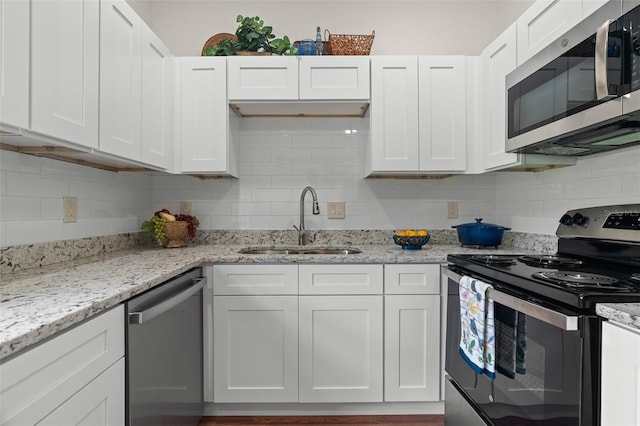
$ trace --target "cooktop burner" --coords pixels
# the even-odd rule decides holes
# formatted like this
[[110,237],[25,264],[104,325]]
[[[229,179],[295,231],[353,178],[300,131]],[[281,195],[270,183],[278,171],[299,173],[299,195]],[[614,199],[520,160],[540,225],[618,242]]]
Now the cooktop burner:
[[532,277],[537,278],[556,284],[564,285],[568,287],[578,288],[620,291],[629,291],[634,289],[634,286],[621,281],[616,278],[600,274],[569,271],[545,271],[532,274]]
[[470,260],[489,265],[511,265],[516,264],[516,258],[514,257],[494,255],[473,255]]
[[520,256],[518,259],[524,263],[531,266],[537,266],[549,268],[568,267],[578,266],[583,264],[584,262],[580,260],[573,258],[556,255],[531,255],[527,256]]

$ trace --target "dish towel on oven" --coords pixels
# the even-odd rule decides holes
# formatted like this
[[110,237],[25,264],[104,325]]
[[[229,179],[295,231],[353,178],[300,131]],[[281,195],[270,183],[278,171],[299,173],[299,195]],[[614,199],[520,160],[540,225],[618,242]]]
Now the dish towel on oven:
[[498,303],[494,308],[495,315],[496,353],[496,370],[500,373],[512,379],[515,379],[515,373],[526,374],[525,358],[526,352],[526,315]]
[[484,373],[491,379],[495,379],[495,331],[493,305],[493,301],[488,297],[487,290],[492,288],[491,285],[464,275],[459,283],[461,327],[461,338],[458,352],[474,371],[480,374]]

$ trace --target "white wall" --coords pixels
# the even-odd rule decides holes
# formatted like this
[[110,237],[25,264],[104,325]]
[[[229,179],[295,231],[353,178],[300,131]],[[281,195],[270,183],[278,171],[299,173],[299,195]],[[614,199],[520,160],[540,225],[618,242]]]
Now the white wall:
[[411,0],[407,1],[361,0],[288,1],[242,0],[225,1],[215,0],[135,0],[132,4],[156,33],[177,56],[200,55],[202,47],[208,38],[217,33],[234,33],[237,27],[236,19],[237,15],[261,17],[267,25],[271,25],[277,37],[287,34],[292,41],[315,37],[317,26],[337,34],[371,34],[375,29],[375,37],[371,53],[375,55],[406,54],[459,54],[476,55],[534,2],[530,0]]
[[[138,232],[141,220],[151,213],[151,178],[150,174],[115,173],[63,162],[2,150],[0,154],[0,247],[41,242],[132,232]],[[64,196],[77,196],[78,223],[63,223],[62,202]]]

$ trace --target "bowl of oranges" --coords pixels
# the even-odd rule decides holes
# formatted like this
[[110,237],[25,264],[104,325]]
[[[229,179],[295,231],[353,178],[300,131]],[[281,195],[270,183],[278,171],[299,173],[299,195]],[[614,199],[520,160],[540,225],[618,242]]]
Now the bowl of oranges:
[[393,236],[394,242],[402,247],[402,249],[413,250],[417,250],[422,248],[422,246],[428,242],[430,238],[430,234],[425,229],[417,230],[411,229],[408,229],[395,232]]

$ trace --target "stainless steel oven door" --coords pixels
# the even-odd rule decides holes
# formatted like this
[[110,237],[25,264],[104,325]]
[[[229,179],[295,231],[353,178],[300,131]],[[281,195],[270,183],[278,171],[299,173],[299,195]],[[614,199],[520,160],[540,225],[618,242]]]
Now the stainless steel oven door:
[[[452,386],[477,414],[488,425],[560,425],[565,426],[598,424],[594,421],[598,411],[597,391],[585,390],[592,387],[592,350],[587,346],[591,331],[590,325],[584,326],[586,317],[560,309],[553,309],[518,297],[504,286],[476,277],[494,286],[491,295],[497,313],[498,307],[514,313],[523,326],[517,342],[524,351],[522,358],[517,361],[515,369],[507,368],[505,372],[496,372],[495,380],[475,373],[459,354],[460,336],[460,303],[458,286],[462,274],[447,268],[443,268],[443,275],[448,281],[446,346],[445,369]],[[507,352],[496,344],[496,359]],[[448,426],[456,424],[448,421],[448,415],[445,401],[445,420]]]

